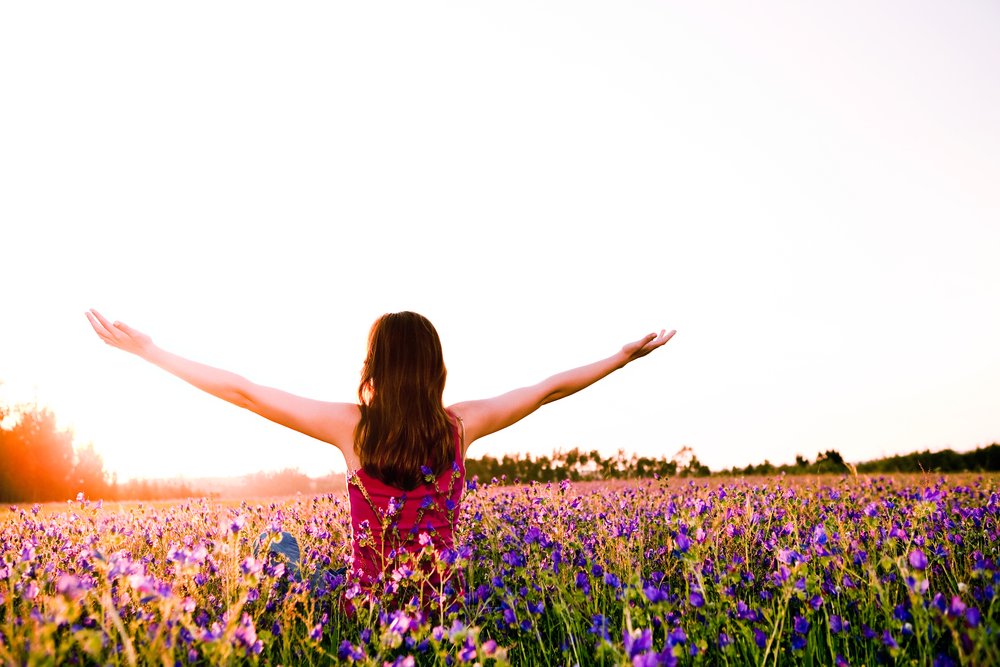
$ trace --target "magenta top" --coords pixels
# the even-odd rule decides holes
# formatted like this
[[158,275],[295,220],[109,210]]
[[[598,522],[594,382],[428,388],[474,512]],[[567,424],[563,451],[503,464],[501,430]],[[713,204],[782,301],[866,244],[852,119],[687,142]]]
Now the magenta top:
[[352,531],[353,570],[359,571],[362,586],[371,587],[383,573],[388,577],[398,564],[398,556],[404,552],[417,553],[429,539],[436,550],[453,549],[453,534],[465,481],[465,469],[462,455],[458,421],[454,420],[455,458],[453,465],[435,479],[407,492],[388,485],[370,476],[362,469],[349,476],[348,483]]

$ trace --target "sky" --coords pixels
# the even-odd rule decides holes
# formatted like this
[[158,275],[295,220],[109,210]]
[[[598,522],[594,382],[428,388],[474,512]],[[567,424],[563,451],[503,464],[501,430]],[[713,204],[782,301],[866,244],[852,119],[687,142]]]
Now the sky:
[[1000,440],[1000,7],[992,2],[720,2],[288,3],[3,3],[0,9],[0,398],[8,403],[38,398],[122,479],[134,476],[229,475],[294,466],[314,476],[345,469],[337,450],[208,396],[136,358],[100,344],[83,315],[89,307],[149,334],[165,349],[313,399],[354,401],[369,326],[382,313],[409,309],[426,315],[440,331],[449,373],[445,403],[489,397],[615,353],[624,344],[663,327],[679,332],[665,347],[587,389],[473,445],[470,457],[580,449],[669,457],[686,445],[710,468],[789,462],[835,448],[851,461],[927,449],[970,449]]

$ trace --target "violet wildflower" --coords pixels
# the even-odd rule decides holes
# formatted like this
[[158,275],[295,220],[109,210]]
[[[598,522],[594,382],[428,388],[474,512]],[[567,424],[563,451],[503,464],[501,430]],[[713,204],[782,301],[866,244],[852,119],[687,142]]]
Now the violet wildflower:
[[607,620],[602,614],[595,614],[592,618],[592,624],[588,632],[588,633],[596,635],[605,641],[610,643],[610,638],[607,627]]
[[31,581],[24,589],[24,597],[29,600],[33,600],[38,596],[39,590],[37,583],[35,581]]
[[82,586],[80,579],[73,574],[63,573],[58,579],[56,585],[57,592],[62,595],[74,600],[82,598],[86,593],[86,588]]
[[696,608],[700,608],[704,606],[705,602],[704,598],[701,593],[693,591],[689,596],[689,601],[692,606]]
[[953,596],[948,611],[949,615],[956,616],[961,616],[965,614],[966,610],[966,606],[959,596]]
[[835,634],[839,634],[841,632],[845,630],[844,624],[841,617],[838,615],[831,615],[829,619],[830,627],[831,631]]
[[757,646],[762,649],[766,647],[768,639],[767,635],[761,630],[757,628],[753,628],[754,641]]
[[652,632],[650,629],[634,630],[630,633],[627,628],[623,628],[623,641],[625,650],[630,659],[643,652],[651,650],[652,645]]
[[924,570],[928,564],[927,558],[923,551],[919,549],[913,549],[909,554],[908,558],[911,566],[918,570]]

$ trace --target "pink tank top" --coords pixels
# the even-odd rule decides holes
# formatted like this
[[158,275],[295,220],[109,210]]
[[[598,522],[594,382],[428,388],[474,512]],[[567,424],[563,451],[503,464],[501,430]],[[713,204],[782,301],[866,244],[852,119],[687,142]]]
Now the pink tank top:
[[368,475],[363,469],[349,473],[348,485],[352,530],[351,544],[354,559],[353,570],[359,571],[362,586],[371,587],[383,573],[388,578],[399,563],[399,556],[404,553],[416,553],[430,542],[437,551],[454,548],[453,532],[465,483],[465,469],[462,454],[458,419],[454,421],[455,439],[455,459],[453,465],[435,479],[407,492],[388,485]]

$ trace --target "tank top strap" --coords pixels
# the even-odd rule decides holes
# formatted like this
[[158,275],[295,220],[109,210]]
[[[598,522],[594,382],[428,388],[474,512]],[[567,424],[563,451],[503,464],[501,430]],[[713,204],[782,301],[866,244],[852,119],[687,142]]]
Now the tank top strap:
[[465,443],[465,433],[464,420],[456,414],[452,413],[457,421],[456,429],[458,437],[456,439],[456,460],[463,458],[462,455],[464,451]]

